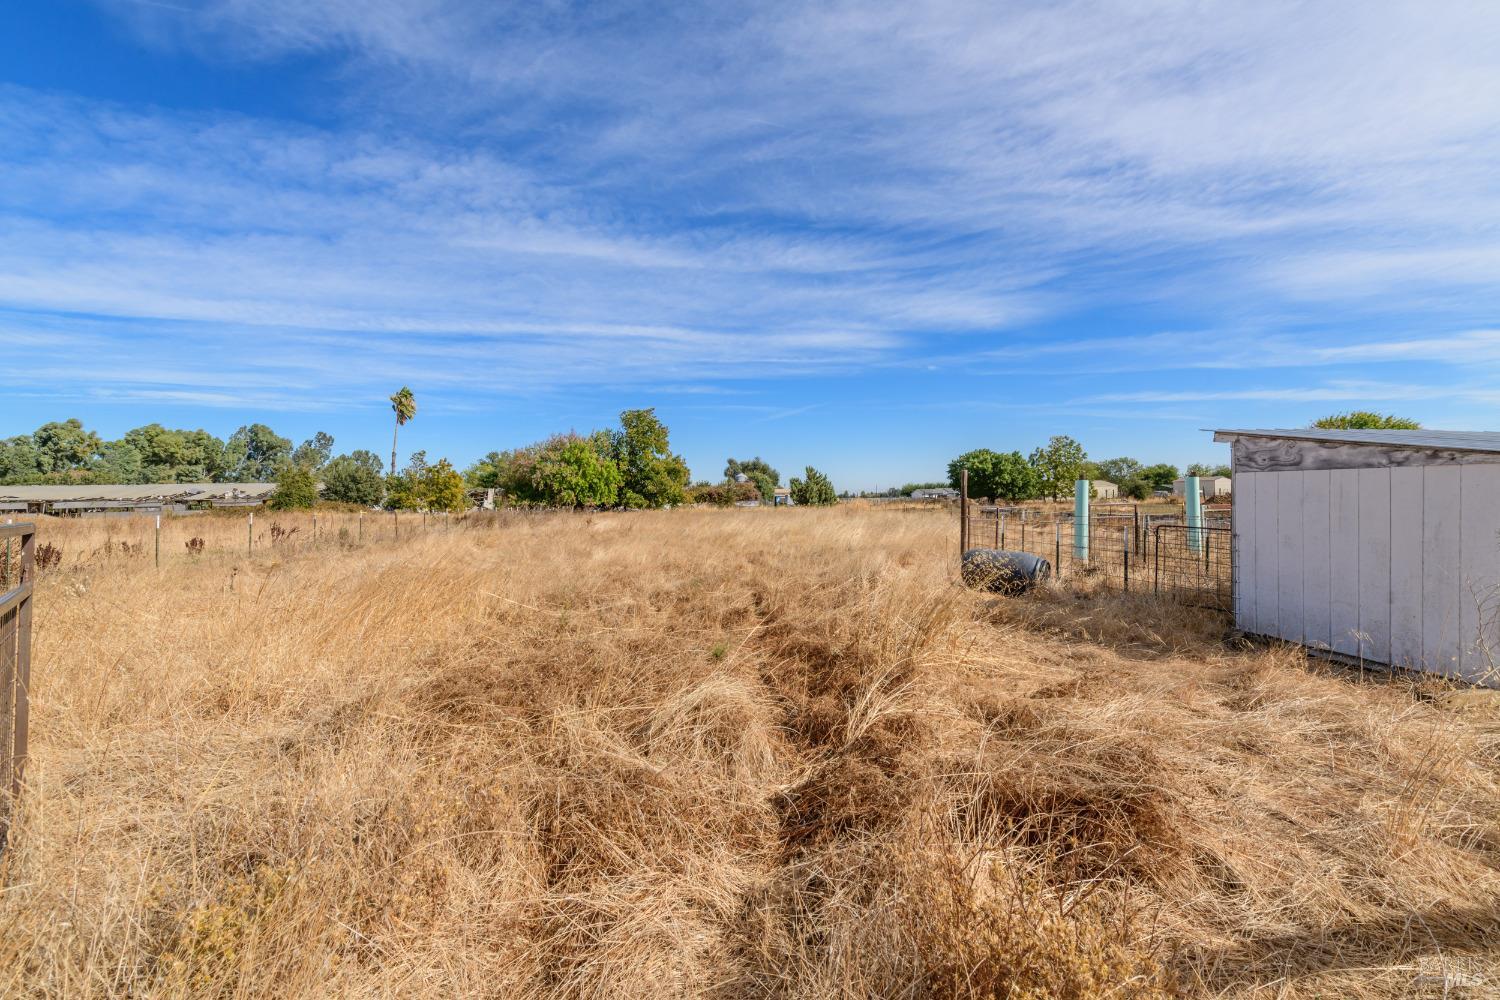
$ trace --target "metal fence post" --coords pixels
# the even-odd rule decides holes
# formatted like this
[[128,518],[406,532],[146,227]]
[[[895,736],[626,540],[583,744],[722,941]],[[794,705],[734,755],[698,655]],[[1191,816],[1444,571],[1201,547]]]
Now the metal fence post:
[[248,515],[247,542],[247,554],[253,554],[253,510]]
[[1124,591],[1128,592],[1130,588],[1130,547],[1131,529],[1122,527],[1122,558]]
[[1055,536],[1055,548],[1054,559],[1056,566],[1056,571],[1059,578],[1062,576],[1061,553],[1061,527],[1060,522],[1054,522]]
[[1080,479],[1075,482],[1074,539],[1074,560],[1087,562],[1089,558],[1089,495],[1091,487],[1090,481]]
[[968,550],[968,536],[969,532],[968,517],[968,469],[961,469],[960,478],[960,559]]
[[1006,527],[1005,523],[1006,519],[1006,515],[1001,515],[1000,520],[1000,540],[999,547],[1003,549],[1005,547]]
[[1160,566],[1161,554],[1160,549],[1161,529],[1162,525],[1157,525],[1155,531],[1153,555],[1154,559],[1153,574],[1153,593],[1160,593]]
[[363,536],[363,512],[359,511],[357,518],[357,540],[362,544]]
[[1200,529],[1202,525],[1202,509],[1199,476],[1188,476],[1184,482],[1185,504],[1185,521],[1188,529],[1187,540],[1190,551],[1197,553],[1202,540]]
[[155,565],[159,570],[160,564],[161,519],[160,514],[155,515]]

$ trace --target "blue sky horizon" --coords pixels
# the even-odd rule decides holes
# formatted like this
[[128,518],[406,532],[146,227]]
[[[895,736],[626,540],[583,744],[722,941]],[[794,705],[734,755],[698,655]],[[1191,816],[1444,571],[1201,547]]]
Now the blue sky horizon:
[[75,415],[110,438],[149,421],[228,433],[259,421],[298,441],[326,429],[342,450],[390,450],[389,392],[410,384],[421,407],[401,444],[460,464],[564,430],[610,426],[621,409],[654,405],[698,478],[718,478],[726,456],[763,456],[788,476],[811,463],[856,491],[942,477],[947,460],[970,447],[1028,451],[1054,433],[1077,437],[1093,456],[1185,463],[1225,459],[1203,427],[1304,425],[1327,412],[1373,407],[1447,429],[1495,429],[1500,419],[1500,7],[1492,4],[1224,3],[763,3],[730,12],[683,4],[357,0],[20,0],[0,41],[0,437]]

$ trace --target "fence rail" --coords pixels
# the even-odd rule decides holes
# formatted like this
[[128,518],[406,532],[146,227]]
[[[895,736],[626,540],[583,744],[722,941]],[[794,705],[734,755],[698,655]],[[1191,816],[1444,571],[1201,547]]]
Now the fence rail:
[[1049,560],[1058,578],[1088,579],[1098,585],[1129,591],[1154,592],[1188,604],[1226,611],[1232,610],[1232,532],[1226,519],[1212,517],[1205,525],[1189,528],[1179,515],[1148,514],[1129,504],[1099,504],[1090,510],[1086,532],[1080,535],[1072,512],[1034,508],[979,505],[965,499],[960,503],[960,549],[987,548],[1026,552]]
[[0,525],[0,786],[0,850],[4,849],[21,789],[28,745],[33,580],[35,565],[35,526],[29,523]]

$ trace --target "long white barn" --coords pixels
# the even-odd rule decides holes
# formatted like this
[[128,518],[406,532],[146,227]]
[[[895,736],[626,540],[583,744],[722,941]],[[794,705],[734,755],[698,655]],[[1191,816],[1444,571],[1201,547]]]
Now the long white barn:
[[60,514],[133,513],[152,513],[167,510],[186,510],[191,506],[255,506],[267,499],[276,487],[274,483],[173,483],[167,484],[47,485],[0,485],[0,511]]
[[1281,638],[1363,661],[1431,671],[1500,687],[1500,432],[1276,430],[1217,430],[1215,440],[1232,444],[1235,617],[1244,632]]

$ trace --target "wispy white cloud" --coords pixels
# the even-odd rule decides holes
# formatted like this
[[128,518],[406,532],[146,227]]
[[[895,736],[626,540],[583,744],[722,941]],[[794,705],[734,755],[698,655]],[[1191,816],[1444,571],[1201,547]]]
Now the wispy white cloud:
[[1151,403],[1251,401],[1264,402],[1382,402],[1436,400],[1458,400],[1492,406],[1500,402],[1500,390],[1483,386],[1443,384],[1419,384],[1348,380],[1309,386],[1287,387],[1253,387],[1230,389],[1198,389],[1096,394],[1073,401],[1079,403]]
[[[1324,383],[1294,370],[1407,361],[1490,364],[1497,356],[1484,334],[1451,334],[1500,304],[1499,74],[1500,9],[1491,4],[1138,3],[839,2],[726,8],[610,3],[575,9],[457,0],[97,0],[150,44],[220,60],[264,61],[312,53],[340,67],[335,86],[318,95],[328,125],[138,108],[0,88],[0,296],[19,349],[42,353],[44,316],[68,315],[70,327],[124,323],[141,350],[98,332],[90,378],[123,393],[239,394],[317,384],[334,399],[403,376],[466,391],[540,392],[563,385],[673,383],[930,366],[942,369],[1155,372],[1281,367],[1298,385],[1243,391],[1325,393],[1300,397],[1144,393],[1159,404],[1241,399],[1352,399],[1378,382]],[[1049,343],[1033,328],[1067,313],[1164,305],[1195,319],[1183,333],[1076,334]],[[1428,326],[1348,339],[1316,327],[1344,310],[1379,311],[1395,300],[1422,303]],[[183,343],[194,356],[166,366],[139,357]]]

